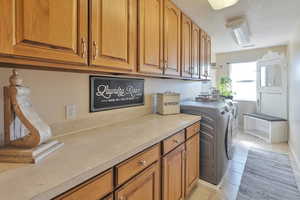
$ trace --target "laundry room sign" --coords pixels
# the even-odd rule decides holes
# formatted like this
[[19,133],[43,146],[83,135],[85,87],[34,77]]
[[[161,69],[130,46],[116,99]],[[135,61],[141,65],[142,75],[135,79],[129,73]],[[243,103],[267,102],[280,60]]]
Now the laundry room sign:
[[94,112],[106,110],[115,109],[134,106],[144,105],[144,79],[120,78],[114,77],[94,76],[90,76],[90,112]]

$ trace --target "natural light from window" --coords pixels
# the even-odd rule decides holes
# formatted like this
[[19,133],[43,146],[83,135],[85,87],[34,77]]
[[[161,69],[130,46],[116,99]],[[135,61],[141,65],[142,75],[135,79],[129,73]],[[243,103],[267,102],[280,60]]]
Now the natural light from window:
[[232,80],[232,87],[234,94],[234,100],[255,101],[256,101],[257,96],[256,87],[256,75],[257,67],[256,62],[248,62],[246,63],[236,63],[230,64],[230,77]]

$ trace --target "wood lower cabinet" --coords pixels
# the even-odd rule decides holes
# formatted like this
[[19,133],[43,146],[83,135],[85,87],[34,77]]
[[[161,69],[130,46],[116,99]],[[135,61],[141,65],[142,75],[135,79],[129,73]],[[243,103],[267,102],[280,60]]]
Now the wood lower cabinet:
[[144,171],[139,175],[134,178],[115,192],[115,199],[118,200],[160,200],[161,195],[160,186],[160,167],[159,162],[157,162],[151,166]]
[[113,191],[113,174],[112,170],[109,171],[100,175],[73,189],[58,197],[53,199],[54,200],[99,200]]
[[163,186],[163,200],[180,200],[184,199],[185,193],[185,189],[184,185],[185,181],[185,145],[183,144],[168,154],[163,158],[163,182],[162,180]]
[[112,195],[108,197],[102,200],[113,200],[113,196]]
[[[199,142],[200,138],[199,133],[200,123],[197,122],[182,130],[159,142],[153,146],[116,165],[111,169],[89,180],[53,199],[54,200],[126,200],[162,200],[183,200],[191,191],[198,181],[199,173],[199,162],[200,156]],[[201,146],[207,148],[211,143],[210,139],[201,134]],[[208,156],[204,162],[209,161],[209,154],[214,153],[203,150],[202,155]]]
[[181,48],[181,11],[175,5],[171,0],[164,0],[164,73],[165,75],[174,76],[180,76],[181,69],[181,54],[180,56]]
[[182,18],[181,31],[182,31],[181,36],[181,76],[184,77],[191,78],[192,74],[192,22],[186,15],[182,14]]
[[90,55],[91,65],[105,68],[113,70],[121,70],[132,71],[135,69],[137,56],[136,52],[137,36],[137,0],[91,0],[91,27]]
[[185,192],[186,194],[190,193],[190,192],[197,183],[199,179],[199,165],[200,156],[199,151],[200,151],[199,147],[200,143],[199,138],[199,134],[196,134],[191,138],[186,141],[186,159],[185,161],[186,167],[185,188]]
[[200,31],[199,27],[195,24],[193,24],[192,29],[192,77],[195,78],[199,79],[200,77]]
[[88,0],[66,0],[64,1],[58,0],[1,0],[0,2],[0,30],[0,55],[5,57],[20,58],[27,60],[33,60],[54,63],[65,63],[88,64],[88,48]]
[[138,5],[139,13],[139,17],[138,15],[139,21],[138,25],[139,35],[139,57],[138,68],[139,72],[148,73],[158,74],[162,74],[164,65],[163,58],[163,0],[139,0],[139,7]]

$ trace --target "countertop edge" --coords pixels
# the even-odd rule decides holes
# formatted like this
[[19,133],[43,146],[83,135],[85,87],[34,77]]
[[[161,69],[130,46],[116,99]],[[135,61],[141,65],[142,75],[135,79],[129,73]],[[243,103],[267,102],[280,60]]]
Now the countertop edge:
[[47,200],[52,199],[66,192],[71,189],[96,176],[108,170],[118,164],[143,151],[144,150],[160,142],[166,138],[197,122],[201,120],[201,116],[199,116],[193,115],[198,118],[193,120],[192,120],[187,123],[186,124],[176,128],[168,133],[164,134],[163,133],[161,137],[158,137],[146,143],[142,144],[138,147],[129,152],[127,152],[118,157],[112,158],[112,160],[104,164],[102,164],[82,173],[79,175],[70,179],[70,180],[63,183],[49,190],[39,194],[30,199],[35,200]]

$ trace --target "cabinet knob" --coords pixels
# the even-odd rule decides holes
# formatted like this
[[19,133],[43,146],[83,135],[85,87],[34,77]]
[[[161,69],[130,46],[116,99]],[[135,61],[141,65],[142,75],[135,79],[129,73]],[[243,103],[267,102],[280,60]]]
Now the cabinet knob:
[[139,160],[138,164],[144,167],[147,166],[147,162],[144,160],[140,161]]
[[177,144],[179,144],[179,140],[175,139],[172,141]]

